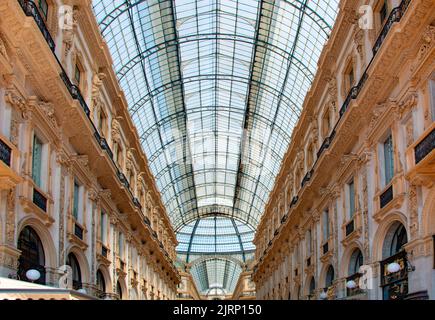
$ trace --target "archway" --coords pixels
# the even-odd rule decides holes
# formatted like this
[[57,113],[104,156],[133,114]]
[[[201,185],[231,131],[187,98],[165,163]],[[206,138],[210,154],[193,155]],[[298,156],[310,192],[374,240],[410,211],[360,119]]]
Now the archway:
[[390,226],[385,236],[382,248],[382,255],[383,259],[380,264],[381,270],[381,281],[382,295],[384,300],[399,300],[405,298],[408,293],[408,279],[407,254],[404,248],[408,240],[407,231],[403,224],[399,221],[395,221]]
[[[21,253],[18,263],[19,263],[18,270],[17,274],[20,280],[42,284],[46,284],[45,256],[44,248],[41,240],[39,236],[35,230],[29,226],[25,226],[19,235],[17,246]],[[26,273],[29,269],[34,269],[40,272],[40,276],[38,280],[33,281],[27,278]]]
[[71,267],[72,271],[72,285],[74,290],[78,290],[82,288],[82,274],[81,270],[80,265],[74,253],[69,253],[67,257],[66,264]]

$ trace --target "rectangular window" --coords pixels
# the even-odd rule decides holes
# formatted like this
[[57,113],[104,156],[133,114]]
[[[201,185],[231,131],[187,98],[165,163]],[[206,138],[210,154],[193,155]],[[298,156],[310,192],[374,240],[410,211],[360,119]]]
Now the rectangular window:
[[80,85],[81,76],[81,72],[79,66],[76,64],[75,68],[74,77],[75,80],[77,85]]
[[123,243],[123,235],[120,231],[119,233],[118,240],[118,253],[120,258],[123,259],[124,250]]
[[380,15],[380,19],[381,25],[383,25],[387,17],[387,1],[384,1],[384,2],[381,8],[380,9],[379,13]]
[[431,79],[430,82],[430,94],[431,92],[430,99],[431,109],[432,117],[432,121],[435,121],[435,79]]
[[39,0],[39,6],[38,6],[41,13],[44,19],[47,20],[48,14],[48,5],[46,0]]
[[348,197],[349,211],[349,217],[352,218],[353,218],[355,211],[355,193],[354,186],[354,182],[352,179],[352,181],[348,183],[348,193],[349,199]]
[[329,214],[328,210],[325,210],[323,213],[323,223],[322,221],[323,227],[323,241],[326,241],[329,237],[330,235]]
[[103,210],[102,212],[101,210],[100,221],[100,239],[103,245],[104,244],[105,246],[106,240],[106,215]]
[[79,215],[80,194],[80,188],[79,184],[75,181],[74,180],[74,185],[73,204],[73,215],[76,221],[78,221]]
[[384,162],[384,173],[385,185],[389,184],[389,183],[392,179],[394,175],[394,165],[393,150],[392,135],[390,134],[383,144]]
[[41,188],[42,186],[41,176],[42,172],[42,152],[43,144],[38,138],[35,134],[34,136],[33,143],[32,165],[32,178],[34,182],[37,186]]
[[306,245],[307,249],[307,256],[308,258],[311,254],[312,250],[312,231],[310,230],[308,230],[307,233]]

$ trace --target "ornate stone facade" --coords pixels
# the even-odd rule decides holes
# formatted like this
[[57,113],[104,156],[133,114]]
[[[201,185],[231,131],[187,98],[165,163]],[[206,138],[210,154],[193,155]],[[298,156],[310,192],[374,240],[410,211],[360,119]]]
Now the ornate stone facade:
[[[435,9],[432,1],[388,1],[389,15],[396,21],[383,31],[379,23],[373,30],[360,30],[356,19],[345,18],[349,13],[358,12],[357,7],[366,3],[377,9],[376,1],[344,1],[329,41],[323,50],[317,74],[291,142],[255,237],[256,259],[253,275],[258,299],[373,299],[398,298],[388,284],[386,267],[392,258],[404,261],[407,266],[400,269],[403,273],[401,298],[435,298],[433,275],[435,220],[435,153],[434,149],[435,111],[435,65],[434,33]],[[307,132],[317,126],[320,135],[315,143],[316,157],[312,166],[300,166],[307,154],[300,154],[309,142]],[[353,88],[346,87],[346,67],[350,62],[357,79]],[[288,177],[299,171],[311,173],[304,183],[291,183]],[[407,231],[402,233],[402,248],[397,253],[391,254],[400,225]],[[350,289],[353,280],[366,275],[373,287],[366,289],[357,279],[356,288]],[[333,112],[331,126],[324,129],[322,119],[325,112]],[[282,197],[287,208],[276,220],[274,215]],[[310,245],[319,253],[313,255],[304,237],[309,229],[313,235]],[[337,91],[337,82],[341,93],[337,98],[336,108],[330,108]],[[311,122],[316,121],[312,114],[319,114],[316,126]],[[342,41],[350,34],[352,41]],[[283,283],[285,290],[276,290]],[[362,263],[363,269],[354,269]],[[319,97],[326,97],[324,104]],[[377,20],[379,11],[374,11]]]
[[[73,24],[71,28],[59,29],[56,12],[60,3],[50,1],[49,14],[45,22],[48,32],[43,34],[32,16],[27,14],[16,0],[6,0],[0,2],[0,142],[5,153],[0,162],[0,277],[19,278],[20,236],[25,228],[32,228],[42,243],[46,285],[59,286],[63,266],[71,261],[71,254],[77,260],[80,271],[80,286],[90,294],[102,298],[147,299],[153,296],[160,299],[175,299],[180,276],[175,266],[177,241],[139,142],[113,70],[110,55],[101,36],[91,8],[91,1],[73,7]],[[154,232],[158,225],[163,232]]]

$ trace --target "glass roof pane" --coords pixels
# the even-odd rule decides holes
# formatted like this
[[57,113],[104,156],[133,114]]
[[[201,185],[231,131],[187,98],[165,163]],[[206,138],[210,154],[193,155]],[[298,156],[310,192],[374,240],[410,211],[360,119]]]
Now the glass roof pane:
[[[321,51],[329,36],[337,14],[339,0],[224,0],[92,0],[94,13],[112,56],[114,68],[128,103],[128,107],[169,216],[180,240],[179,253],[188,259],[190,251],[196,250],[202,253],[249,251],[253,248],[250,238],[260,219],[291,138],[292,131],[299,117],[304,99],[312,83]],[[232,233],[197,242],[192,234],[199,235],[205,223],[211,223],[216,232],[226,232],[219,224],[228,222]],[[195,219],[215,214],[223,214],[236,219],[219,220],[200,219],[195,230]],[[241,241],[233,234],[239,234]]]

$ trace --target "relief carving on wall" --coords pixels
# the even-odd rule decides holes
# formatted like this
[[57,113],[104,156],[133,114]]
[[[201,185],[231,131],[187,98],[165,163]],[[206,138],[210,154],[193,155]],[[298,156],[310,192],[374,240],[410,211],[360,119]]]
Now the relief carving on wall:
[[10,245],[14,245],[15,231],[15,224],[16,226],[15,219],[15,208],[16,192],[15,188],[13,188],[8,192],[7,197],[7,210],[6,215],[7,213],[5,226],[6,228],[6,243]]
[[417,185],[411,182],[409,186],[409,194],[408,209],[410,217],[410,231],[411,239],[414,239],[418,237],[419,227],[418,218],[418,214],[417,193]]

